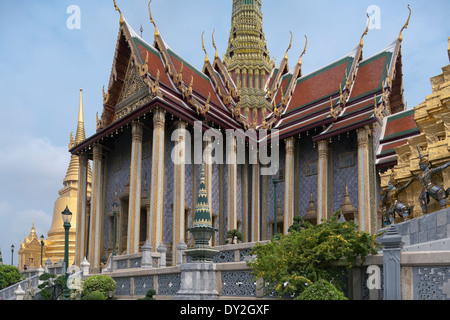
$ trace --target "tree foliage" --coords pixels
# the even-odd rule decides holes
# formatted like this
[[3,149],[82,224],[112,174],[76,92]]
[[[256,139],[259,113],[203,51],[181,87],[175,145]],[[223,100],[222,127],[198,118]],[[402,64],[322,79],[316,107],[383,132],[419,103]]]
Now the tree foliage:
[[10,265],[0,265],[0,289],[2,289],[10,286],[20,281],[21,275],[19,270],[17,267]]
[[41,295],[43,299],[48,300],[56,300],[61,297],[64,292],[65,284],[65,275],[58,276],[54,274],[48,273],[44,273],[38,277],[42,282],[38,287],[41,291]]
[[321,279],[309,286],[301,293],[299,295],[296,299],[301,300],[348,300],[341,291],[337,289],[337,288],[327,281]]
[[295,226],[290,228],[291,232],[286,235],[279,235],[273,238],[269,244],[259,244],[253,248],[253,254],[257,255],[257,259],[248,262],[255,277],[264,279],[268,289],[274,289],[279,295],[292,294],[296,297],[308,287],[320,280],[325,280],[342,291],[343,285],[341,281],[344,268],[352,268],[359,257],[362,261],[370,254],[376,254],[379,246],[374,235],[364,232],[359,232],[357,226],[353,221],[347,222],[339,222],[336,213],[330,219],[316,225],[306,222],[295,221]]
[[228,242],[226,243],[234,243],[235,236],[238,241],[242,241],[243,240],[243,236],[241,232],[237,229],[235,229],[227,231],[226,235],[226,239],[231,239],[226,241]]

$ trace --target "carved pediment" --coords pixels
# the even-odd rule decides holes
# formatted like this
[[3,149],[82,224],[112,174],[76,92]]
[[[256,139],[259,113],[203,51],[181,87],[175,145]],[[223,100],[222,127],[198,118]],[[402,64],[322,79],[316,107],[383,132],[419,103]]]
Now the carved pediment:
[[[147,86],[140,76],[138,68],[134,64],[130,58],[130,60],[125,79],[118,103],[118,105],[140,91],[144,88],[147,88]],[[116,112],[118,111],[116,108]]]

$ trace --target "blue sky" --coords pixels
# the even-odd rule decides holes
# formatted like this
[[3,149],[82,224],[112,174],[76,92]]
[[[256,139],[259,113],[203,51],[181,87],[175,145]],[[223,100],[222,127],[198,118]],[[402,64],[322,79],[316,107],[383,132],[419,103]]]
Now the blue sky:
[[[113,0],[41,0],[22,0],[16,1],[0,0],[0,107],[3,121],[0,127],[0,245],[5,263],[11,263],[10,245],[15,244],[14,264],[18,261],[17,251],[21,241],[29,234],[33,219],[38,234],[46,237],[51,224],[54,203],[61,188],[70,158],[67,149],[70,131],[76,131],[79,88],[83,88],[85,124],[87,137],[95,133],[95,114],[102,111],[102,87],[108,85],[119,26],[119,15],[114,9]],[[367,22],[366,11],[371,4],[380,7],[380,28],[370,30],[364,41],[364,58],[368,57],[382,50],[395,40],[408,15],[407,4],[411,5],[412,15],[409,27],[404,32],[402,48],[405,96],[409,109],[422,102],[431,92],[429,78],[441,73],[441,68],[449,63],[447,52],[447,38],[450,34],[448,15],[450,4],[449,0],[399,0],[395,1],[375,0],[311,1],[289,0],[263,0],[264,29],[270,54],[279,62],[288,47],[291,30],[294,36],[289,56],[291,67],[297,61],[304,45],[304,33],[309,39],[306,55],[302,58],[304,75],[332,62],[352,51],[358,44]],[[214,54],[210,39],[211,32],[215,29],[215,40],[220,54],[224,54],[227,46],[231,19],[231,0],[152,0],[152,15],[167,45],[201,70],[204,57],[201,46],[201,33],[205,30],[205,44],[210,56]],[[152,44],[154,28],[148,20],[147,0],[116,0],[118,5],[130,25],[138,32],[142,23],[144,39]],[[70,15],[66,10],[71,4],[80,7],[80,29],[68,29],[66,22]]]

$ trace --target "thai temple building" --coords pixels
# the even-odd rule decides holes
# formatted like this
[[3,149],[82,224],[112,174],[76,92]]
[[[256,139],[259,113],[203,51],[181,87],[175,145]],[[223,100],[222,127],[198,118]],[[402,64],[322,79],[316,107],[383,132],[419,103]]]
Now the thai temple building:
[[[212,246],[225,244],[227,231],[237,229],[242,233],[244,243],[270,239],[274,234],[275,223],[279,232],[286,233],[295,216],[301,216],[314,223],[319,223],[341,208],[343,218],[356,220],[360,230],[374,233],[384,225],[380,198],[385,176],[392,167],[406,165],[395,157],[394,151],[406,147],[399,144],[433,123],[424,112],[422,125],[415,126],[413,111],[406,108],[403,96],[402,61],[402,33],[410,21],[399,21],[399,35],[372,57],[363,56],[364,39],[369,27],[361,26],[361,38],[355,39],[355,47],[337,61],[325,62],[323,67],[309,74],[302,74],[302,61],[307,59],[307,36],[304,49],[293,64],[289,66],[287,53],[276,66],[271,57],[263,29],[262,0],[233,0],[232,5],[231,29],[226,51],[222,60],[212,36],[215,53],[210,55],[204,49],[204,63],[201,70],[194,67],[169,47],[158,29],[149,7],[150,20],[155,27],[153,39],[144,39],[128,24],[118,6],[119,20],[117,41],[109,81],[103,92],[103,109],[98,111],[96,133],[86,138],[78,132],[69,149],[78,168],[72,171],[69,167],[61,197],[71,198],[69,208],[73,214],[72,224],[75,265],[79,265],[86,258],[94,272],[100,270],[114,250],[118,255],[138,253],[147,240],[153,251],[166,246],[168,263],[177,264],[176,246],[182,242],[192,247],[193,240],[187,229],[192,228],[202,166],[205,163],[205,181],[211,215],[211,224],[217,231],[212,241]],[[58,198],[48,241],[54,243],[54,256],[59,255],[62,225]],[[399,126],[393,125],[396,119],[410,119]],[[397,179],[408,179],[400,175],[402,170],[397,170]],[[447,127],[436,123],[444,131]],[[114,215],[114,203],[118,209]]]
[[41,249],[43,249],[41,246],[41,239],[39,239],[36,233],[35,227],[33,221],[32,227],[28,236],[24,238],[24,241],[22,242],[18,251],[19,259],[19,269],[22,270],[29,268],[35,268],[35,269],[39,268],[41,260]]
[[[423,202],[421,181],[427,180],[420,166],[443,167],[450,161],[449,66],[442,68],[443,73],[431,79],[432,93],[424,102],[412,109],[407,108],[403,95],[402,50],[403,32],[408,26],[411,14],[399,23],[399,37],[387,41],[377,54],[367,57],[363,53],[368,26],[361,26],[361,36],[345,56],[335,61],[325,61],[323,67],[308,74],[302,74],[302,63],[307,60],[308,40],[306,35],[304,49],[291,65],[287,59],[293,38],[282,60],[277,65],[271,57],[264,32],[261,0],[233,0],[230,34],[225,53],[220,56],[212,33],[213,54],[208,55],[202,38],[204,62],[201,69],[196,68],[173,50],[160,33],[149,6],[150,21],[154,26],[153,39],[145,39],[131,28],[115,1],[114,6],[119,15],[118,35],[108,85],[103,88],[103,108],[97,112],[97,131],[87,138],[85,134],[81,89],[77,130],[69,145],[71,160],[54,208],[52,225],[44,242],[43,259],[55,263],[64,258],[64,232],[61,213],[67,205],[73,215],[69,238],[69,265],[80,265],[85,258],[90,264],[91,272],[96,273],[104,268],[111,255],[138,254],[144,245],[155,252],[162,248],[167,249],[167,266],[178,264],[177,246],[185,243],[191,250],[195,243],[190,231],[198,221],[196,211],[199,193],[207,197],[210,217],[207,222],[216,231],[211,240],[212,247],[225,244],[227,231],[239,229],[245,243],[272,239],[273,233],[287,233],[297,215],[315,225],[340,210],[340,220],[354,220],[362,231],[374,233],[389,224],[415,218],[440,209],[446,200]],[[31,261],[38,267],[40,257],[33,225],[30,235],[21,245],[21,267]],[[432,177],[441,197],[450,186],[450,171],[443,170]]]

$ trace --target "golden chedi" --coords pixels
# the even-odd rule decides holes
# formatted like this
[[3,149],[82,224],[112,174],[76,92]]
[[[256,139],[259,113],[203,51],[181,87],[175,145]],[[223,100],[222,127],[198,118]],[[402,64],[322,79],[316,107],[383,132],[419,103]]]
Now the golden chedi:
[[[69,231],[69,265],[73,264],[75,253],[75,248],[77,205],[78,183],[79,157],[75,155],[71,155],[70,163],[65,177],[63,181],[64,187],[59,190],[59,197],[55,202],[51,227],[48,233],[48,237],[46,245],[46,250],[45,259],[50,259],[54,263],[64,259],[64,253],[65,233],[61,213],[67,206],[73,215],[71,222],[71,227]],[[75,139],[71,136],[69,145],[69,149],[85,140],[85,135],[82,100],[82,91],[80,88],[80,97],[78,123]],[[90,190],[91,174],[90,169],[88,172],[88,190]]]

